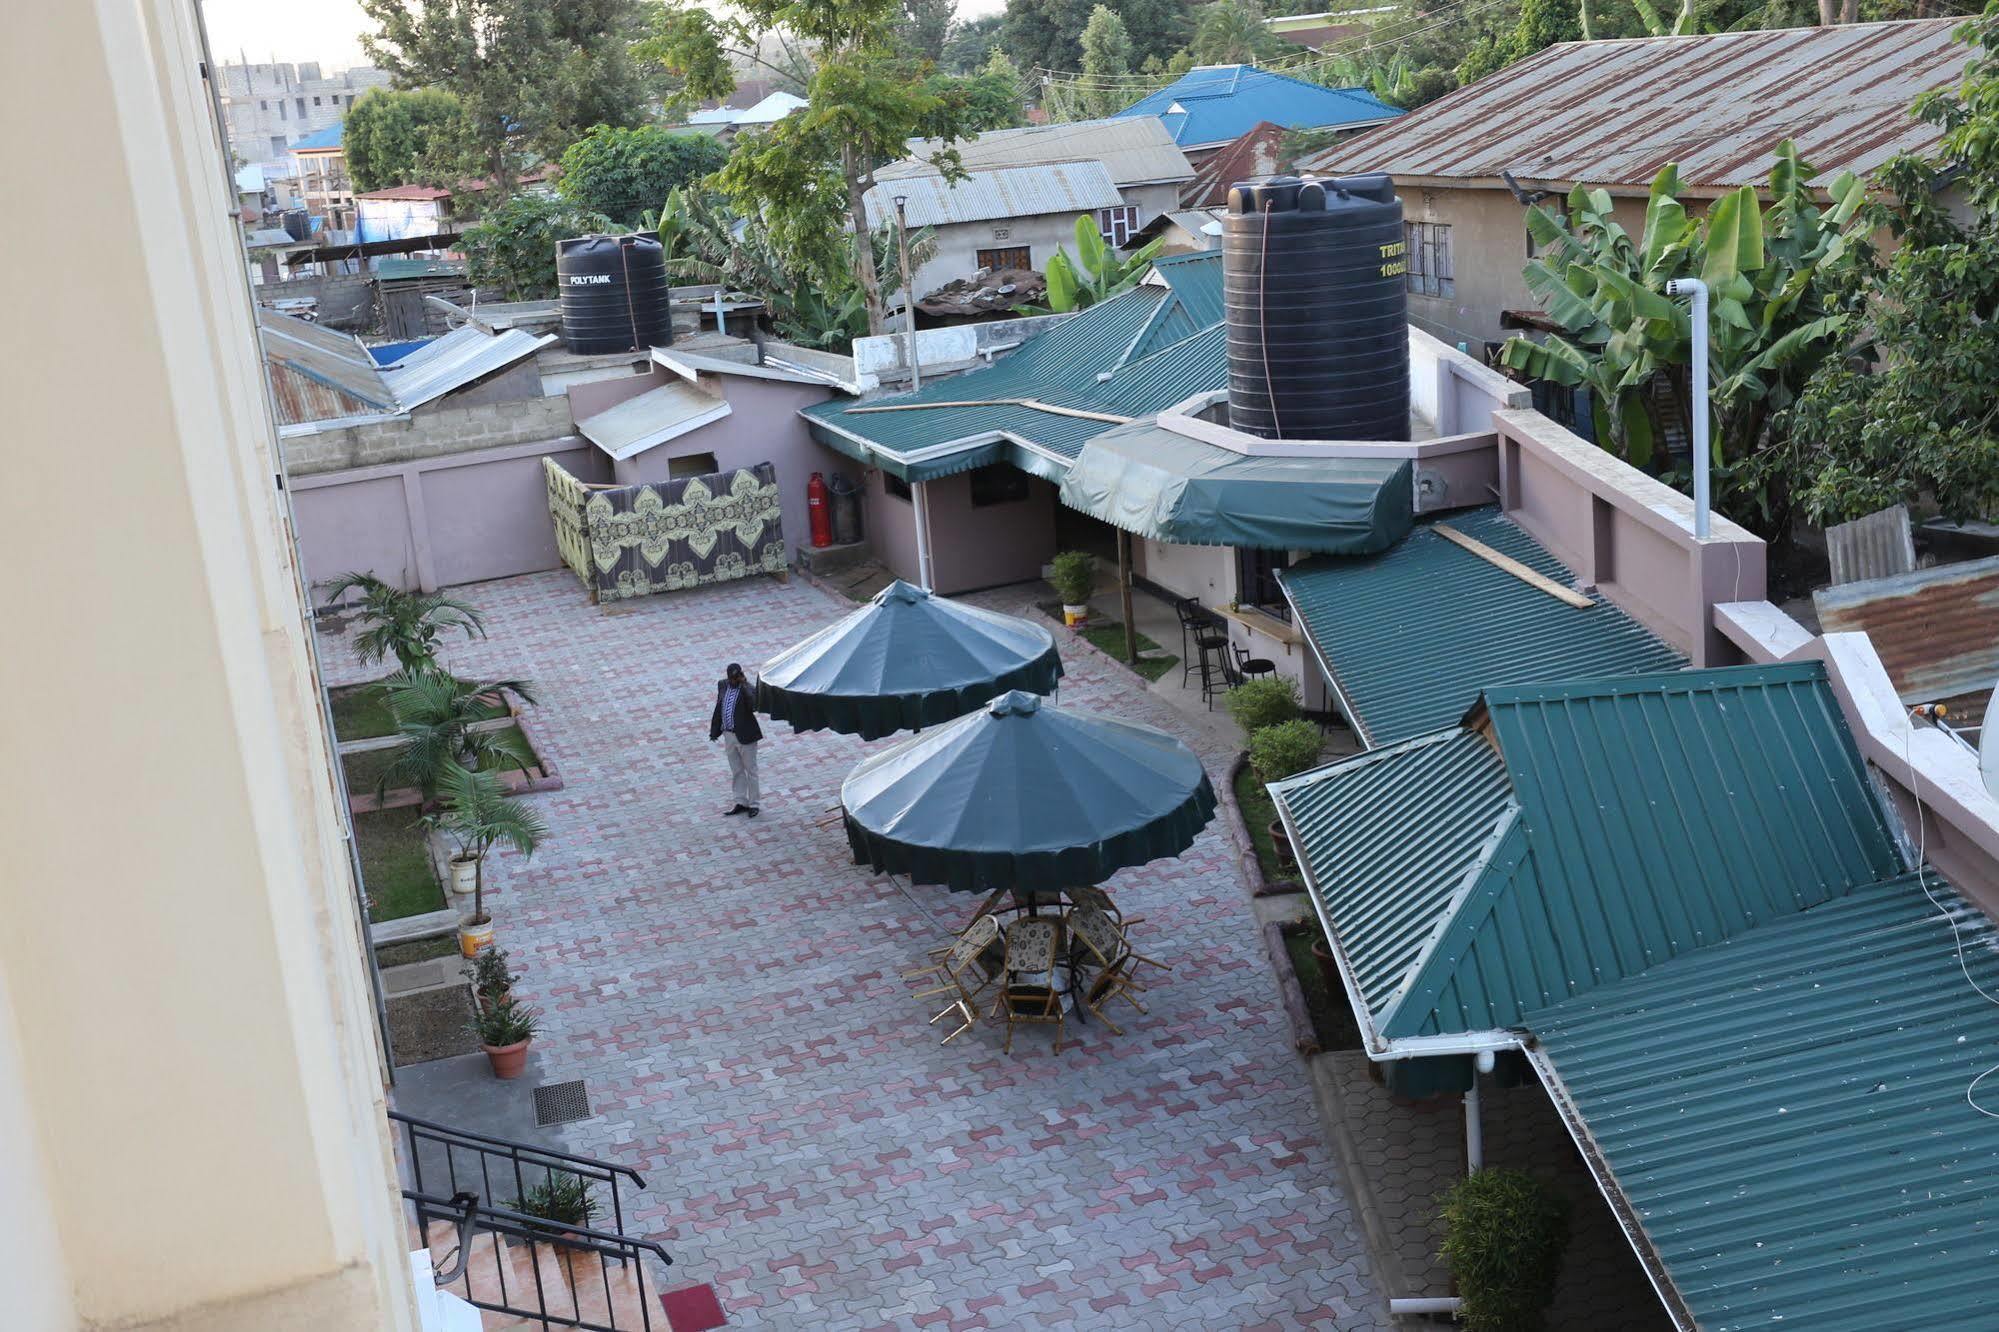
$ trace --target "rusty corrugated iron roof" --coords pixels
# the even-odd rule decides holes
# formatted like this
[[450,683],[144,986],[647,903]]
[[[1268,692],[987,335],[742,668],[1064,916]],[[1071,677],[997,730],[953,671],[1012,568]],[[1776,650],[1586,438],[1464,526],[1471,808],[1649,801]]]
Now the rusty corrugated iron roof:
[[1934,150],[1941,131],[1910,114],[1910,104],[1922,92],[1956,85],[1969,52],[1951,36],[1961,20],[1955,17],[1794,29],[1569,43],[1549,48],[1399,119],[1334,146],[1298,164],[1320,174],[1383,171],[1406,183],[1497,183],[1508,170],[1523,184],[1643,187],[1669,162],[1689,187],[1715,189],[1765,183],[1776,144],[1788,137],[1825,178],[1845,168],[1862,175],[1898,153]]
[[1823,589],[1813,594],[1823,632],[1866,631],[1902,702],[1912,704],[1952,699],[1989,690],[1999,676],[1999,556]]

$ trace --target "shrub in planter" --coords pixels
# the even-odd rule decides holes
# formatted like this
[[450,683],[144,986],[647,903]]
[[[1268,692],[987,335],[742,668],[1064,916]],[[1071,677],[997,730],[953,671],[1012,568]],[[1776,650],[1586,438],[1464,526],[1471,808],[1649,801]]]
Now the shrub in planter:
[[470,1027],[482,1044],[496,1079],[518,1078],[523,1069],[528,1047],[537,1031],[539,1015],[537,1011],[509,1000],[483,1007]]
[[1281,781],[1317,765],[1323,739],[1314,723],[1300,719],[1281,722],[1257,729],[1249,736],[1248,747],[1250,762],[1258,777],[1266,783]]
[[1533,1176],[1517,1170],[1489,1169],[1472,1174],[1449,1190],[1441,1200],[1446,1233],[1441,1250],[1457,1285],[1462,1326],[1475,1332],[1538,1332],[1543,1329],[1570,1234],[1570,1204]]
[[559,1234],[563,1228],[588,1228],[599,1212],[599,1206],[592,1194],[589,1181],[577,1175],[551,1172],[542,1183],[526,1188],[524,1192],[507,1203],[510,1210],[559,1224],[551,1227],[535,1227]]
[[1288,677],[1271,675],[1250,679],[1231,689],[1224,696],[1225,707],[1247,737],[1261,729],[1299,718],[1302,711],[1297,682]]
[[509,693],[530,704],[535,701],[532,684],[524,680],[463,681],[441,671],[398,672],[382,682],[400,741],[377,779],[375,793],[379,799],[391,788],[417,788],[427,804],[435,798],[447,773],[454,767],[530,769],[533,758],[515,731],[478,728],[478,724],[505,715]]
[[357,616],[364,626],[356,635],[352,645],[359,660],[368,664],[393,655],[405,673],[435,670],[439,636],[451,629],[462,630],[468,639],[485,637],[483,617],[474,606],[439,593],[420,593],[401,590],[366,572],[348,572],[333,580],[324,588],[329,608],[351,591],[361,593]]
[[1080,551],[1068,551],[1057,554],[1052,562],[1051,581],[1064,608],[1065,622],[1073,626],[1087,617],[1087,603],[1095,585],[1096,561],[1093,555]]

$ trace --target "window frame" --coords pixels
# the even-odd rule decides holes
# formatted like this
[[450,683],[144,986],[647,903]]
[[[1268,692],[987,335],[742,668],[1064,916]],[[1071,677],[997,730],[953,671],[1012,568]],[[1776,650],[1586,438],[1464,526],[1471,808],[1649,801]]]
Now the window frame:
[[[1025,502],[1031,498],[1030,478],[1026,473],[1008,463],[1001,462],[983,465],[972,469],[968,474],[970,505],[975,508],[995,507]],[[981,495],[981,485],[991,488],[985,495]]]
[[1289,605],[1276,578],[1277,573],[1290,567],[1291,557],[1289,550],[1268,550],[1246,547],[1235,547],[1235,555],[1238,605],[1252,608],[1288,623],[1291,618]]
[[1455,293],[1453,248],[1450,223],[1418,220],[1404,220],[1404,235],[1406,262],[1405,287],[1410,294],[1453,300]]
[[[1033,270],[1031,246],[1022,245],[987,248],[980,248],[975,251],[975,263],[978,268],[990,271],[999,271],[1003,269]],[[1002,256],[1019,256],[1021,261],[1017,264],[1002,262]],[[989,256],[993,262],[988,262]]]
[[1139,210],[1136,205],[1125,204],[1096,210],[1096,218],[1099,231],[1103,238],[1115,248],[1121,247],[1140,230]]

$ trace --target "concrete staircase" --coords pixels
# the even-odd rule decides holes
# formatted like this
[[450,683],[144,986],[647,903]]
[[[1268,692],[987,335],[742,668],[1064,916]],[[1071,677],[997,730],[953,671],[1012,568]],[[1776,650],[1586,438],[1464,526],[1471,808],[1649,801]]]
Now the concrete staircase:
[[[649,1307],[647,1284],[638,1268],[643,1259],[623,1261],[565,1245],[552,1235],[549,1239],[504,1238],[481,1228],[470,1241],[464,1269],[451,1281],[436,1288],[473,1304],[502,1305],[513,1312],[479,1311],[483,1332],[544,1327],[574,1326],[639,1330],[668,1328],[666,1317],[656,1303]],[[434,1270],[447,1270],[454,1263],[458,1229],[447,1222],[434,1222],[429,1226],[428,1251]],[[543,1311],[526,1318],[521,1311]]]

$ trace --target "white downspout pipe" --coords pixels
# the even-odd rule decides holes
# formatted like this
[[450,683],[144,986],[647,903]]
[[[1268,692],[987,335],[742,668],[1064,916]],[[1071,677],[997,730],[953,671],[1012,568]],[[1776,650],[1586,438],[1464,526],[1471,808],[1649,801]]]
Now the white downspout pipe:
[[915,525],[919,584],[926,591],[934,591],[926,491],[928,483],[919,481],[911,485],[913,509],[913,520]]
[[1475,1077],[1472,1085],[1463,1095],[1466,1141],[1466,1156],[1469,1172],[1476,1173],[1484,1169],[1480,1091]]
[[1710,394],[1708,350],[1709,332],[1709,289],[1700,279],[1685,278],[1669,281],[1665,290],[1669,297],[1686,297],[1690,300],[1692,388],[1692,427],[1694,534],[1697,540],[1704,541],[1709,537],[1711,449],[1709,439],[1710,420],[1709,401]]

